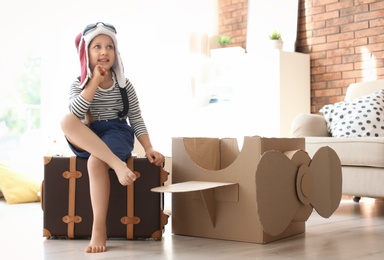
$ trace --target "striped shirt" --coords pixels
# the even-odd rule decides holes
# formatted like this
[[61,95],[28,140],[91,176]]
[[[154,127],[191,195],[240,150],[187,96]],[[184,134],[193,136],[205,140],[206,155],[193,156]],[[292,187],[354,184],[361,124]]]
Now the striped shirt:
[[[70,112],[79,118],[84,119],[86,113],[89,109],[94,120],[109,120],[118,118],[118,113],[123,110],[123,103],[121,94],[117,82],[113,76],[114,83],[112,87],[108,89],[103,89],[99,87],[96,92],[92,101],[90,102],[84,99],[80,94],[83,90],[79,88],[80,82],[79,80],[74,81],[70,87],[69,108]],[[129,108],[127,116],[124,117],[124,120],[128,118],[129,124],[133,129],[135,134],[137,137],[143,134],[148,134],[147,129],[144,121],[142,117],[138,99],[134,88],[130,81],[126,79],[125,89],[127,91]]]

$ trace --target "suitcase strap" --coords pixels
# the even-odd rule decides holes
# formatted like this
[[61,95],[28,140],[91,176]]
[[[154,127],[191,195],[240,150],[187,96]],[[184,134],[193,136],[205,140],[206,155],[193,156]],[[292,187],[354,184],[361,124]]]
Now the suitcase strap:
[[[140,223],[140,218],[136,216],[134,216],[134,183],[127,185],[127,216],[122,217],[121,219],[121,223],[125,224],[127,229],[126,234],[126,238],[130,240],[133,239],[134,233],[134,225]],[[136,180],[140,177],[140,173],[136,171],[134,171],[134,159],[135,158],[131,157],[127,160],[127,165],[130,170],[136,175]]]
[[72,156],[70,159],[70,164],[69,171],[67,171],[63,172],[62,176],[70,181],[69,182],[68,214],[62,218],[63,222],[68,224],[67,228],[67,232],[68,238],[74,238],[74,227],[75,223],[79,223],[83,220],[80,216],[76,216],[75,213],[75,207],[76,183],[76,179],[81,177],[82,173],[81,172],[76,170],[76,156]]

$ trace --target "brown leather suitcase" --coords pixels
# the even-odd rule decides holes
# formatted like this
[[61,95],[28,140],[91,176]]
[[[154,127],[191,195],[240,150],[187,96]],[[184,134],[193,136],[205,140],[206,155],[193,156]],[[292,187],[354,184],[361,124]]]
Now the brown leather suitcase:
[[[52,157],[44,157],[44,180],[42,184],[42,192],[43,224],[43,236],[49,238],[89,238],[91,234],[93,217],[89,191],[89,184],[87,168],[87,159],[73,156],[69,157],[54,156]],[[150,192],[151,188],[162,186],[168,177],[168,173],[162,167],[158,167],[152,164],[145,158],[130,157],[127,162],[128,166],[138,177],[134,184],[127,186],[122,186],[118,181],[116,174],[111,169],[110,176],[111,186],[110,199],[107,220],[107,238],[123,238],[131,240],[146,239],[161,240],[164,227],[167,223],[168,216],[163,213],[163,198],[161,193]]]

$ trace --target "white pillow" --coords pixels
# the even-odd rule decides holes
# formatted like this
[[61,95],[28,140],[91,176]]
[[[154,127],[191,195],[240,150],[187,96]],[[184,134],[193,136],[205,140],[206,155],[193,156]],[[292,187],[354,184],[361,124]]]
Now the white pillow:
[[320,111],[324,116],[327,123],[327,129],[333,137],[375,137],[384,136],[384,89],[368,95],[360,97],[356,99],[337,103],[324,106]]

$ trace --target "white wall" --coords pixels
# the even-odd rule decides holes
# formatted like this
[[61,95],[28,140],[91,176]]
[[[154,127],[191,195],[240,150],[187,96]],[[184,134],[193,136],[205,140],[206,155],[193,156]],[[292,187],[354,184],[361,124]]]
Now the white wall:
[[23,53],[30,51],[41,53],[43,60],[43,125],[44,135],[60,139],[59,119],[67,110],[67,101],[69,85],[79,75],[79,65],[74,42],[75,36],[88,24],[103,20],[116,26],[119,42],[119,48],[122,55],[126,73],[135,86],[139,97],[143,113],[154,144],[170,155],[170,138],[178,133],[173,132],[178,119],[191,101],[191,64],[190,39],[192,34],[215,34],[217,27],[216,0],[190,0],[186,1],[170,0],[114,0],[106,2],[105,0],[65,1],[60,5],[56,1],[30,0],[20,1],[7,0],[2,4],[0,18],[2,40],[5,35],[11,40],[6,41],[5,61],[0,64],[8,70],[10,64],[22,59]]
[[256,53],[261,50],[269,48],[269,35],[275,30],[281,33],[284,43],[283,50],[293,52],[295,48],[297,29],[298,5],[298,0],[249,0],[248,13],[247,42],[247,46],[246,46],[248,53]]
[[70,152],[59,126],[60,119],[67,111],[67,102],[70,83],[79,75],[79,64],[74,41],[75,37],[87,24],[102,21],[116,25],[119,47],[125,67],[126,75],[134,84],[140,100],[141,108],[155,148],[167,155],[171,155],[171,136],[183,135],[178,123],[185,112],[191,110],[192,96],[192,80],[194,61],[201,51],[195,46],[203,46],[206,38],[193,38],[195,44],[191,45],[191,36],[196,35],[208,36],[217,34],[217,0],[92,0],[70,1],[26,0],[1,0],[0,15],[0,48],[2,52],[0,62],[1,93],[5,96],[12,92],[14,81],[19,72],[25,55],[32,52],[43,57],[42,85],[42,131],[33,137],[26,138],[25,146],[30,162],[35,165],[42,166],[42,157],[50,148],[52,139],[57,140],[60,147],[55,149],[66,153]]
[[[124,63],[126,74],[134,84],[140,100],[141,107],[155,147],[167,155],[171,155],[171,136],[196,136],[217,135],[217,128],[225,135],[235,135],[239,131],[233,126],[243,119],[237,115],[243,114],[239,107],[220,105],[207,108],[205,97],[215,83],[215,67],[209,67],[210,62],[206,56],[210,36],[217,36],[217,0],[84,0],[74,1],[22,0],[1,0],[0,15],[0,48],[2,52],[0,62],[1,94],[6,95],[12,91],[13,81],[19,71],[25,54],[32,52],[43,56],[42,91],[42,131],[37,139],[26,137],[29,159],[41,166],[41,157],[49,148],[49,141],[53,139],[58,140],[65,152],[70,152],[59,127],[59,122],[62,115],[67,112],[67,102],[69,86],[79,73],[79,64],[74,42],[75,37],[87,24],[102,21],[108,22],[115,25],[118,31],[119,47]],[[286,50],[292,50],[296,36],[297,0],[249,0],[247,52],[256,53],[266,47],[269,33],[275,29],[282,32]],[[235,92],[240,93],[246,84],[236,81]],[[232,68],[229,61],[229,68],[232,72],[238,69]]]

